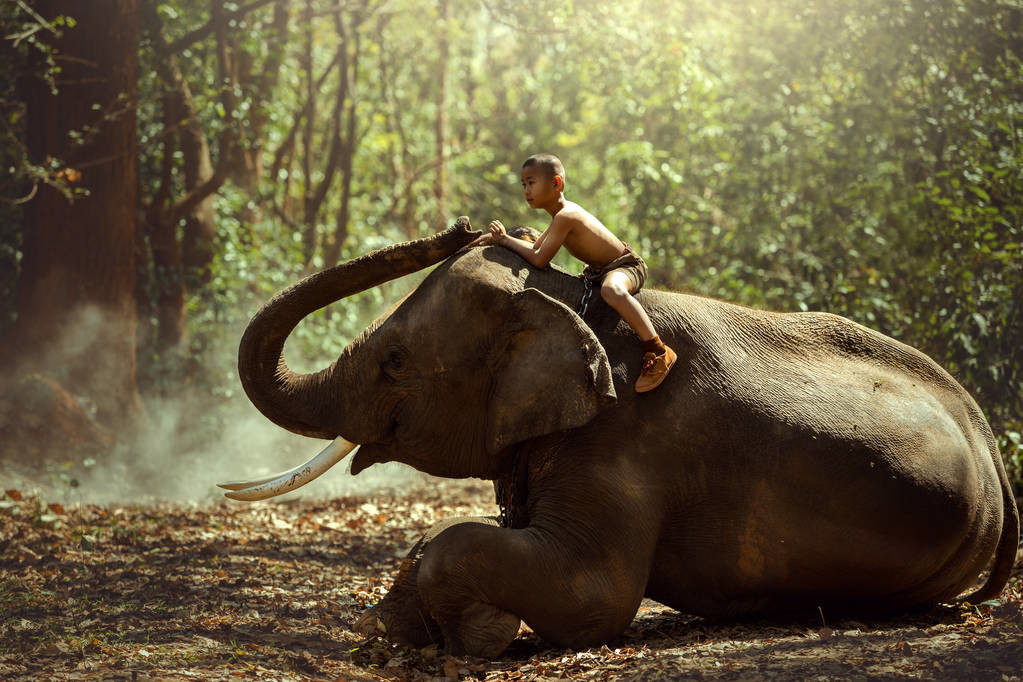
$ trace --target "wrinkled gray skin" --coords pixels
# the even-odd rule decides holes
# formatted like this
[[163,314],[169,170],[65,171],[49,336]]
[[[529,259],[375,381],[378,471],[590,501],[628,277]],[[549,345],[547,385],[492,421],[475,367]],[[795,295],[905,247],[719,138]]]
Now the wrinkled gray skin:
[[[507,475],[516,452],[522,456],[528,526],[510,530],[485,519],[448,523],[430,532],[405,561],[391,594],[357,626],[371,631],[380,621],[394,640],[420,644],[440,636],[450,652],[496,657],[510,643],[522,621],[557,646],[584,647],[612,640],[629,625],[644,595],[689,614],[725,616],[784,610],[879,612],[924,606],[955,598],[994,560],[991,576],[971,600],[996,596],[1008,579],[1018,542],[1019,518],[990,428],[974,401],[945,371],[915,349],[832,314],[766,312],[690,295],[645,290],[638,296],[661,336],[678,354],[678,363],[661,388],[642,395],[632,390],[641,362],[641,345],[626,324],[595,295],[585,322],[574,311],[584,289],[581,281],[555,268],[536,269],[502,247],[460,249],[477,235],[464,220],[432,239],[391,247],[315,275],[277,296],[253,319],[241,345],[239,367],[248,396],[271,420],[293,431],[320,438],[343,437],[362,444],[351,467],[354,474],[377,462],[400,461],[435,476],[495,479]],[[314,375],[296,375],[282,361],[283,340],[302,317],[331,301],[440,261],[414,291],[355,340],[332,366]]]

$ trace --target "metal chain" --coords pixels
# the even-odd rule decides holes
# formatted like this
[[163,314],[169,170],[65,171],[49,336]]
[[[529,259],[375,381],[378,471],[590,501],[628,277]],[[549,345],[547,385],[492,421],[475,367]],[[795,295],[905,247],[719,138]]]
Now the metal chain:
[[584,285],[584,292],[580,301],[578,312],[580,317],[584,317],[588,309],[588,305],[592,296],[593,290],[593,281],[586,277],[583,277]]
[[506,481],[502,479],[495,481],[496,501],[499,507],[499,514],[498,519],[502,528],[514,528],[517,519],[515,512],[517,503],[519,466],[520,460],[520,453],[515,453],[510,478]]
[[509,507],[506,501],[508,494],[508,487],[503,480],[495,480],[495,492],[496,502],[499,508],[498,521],[502,528],[509,528],[509,515]]

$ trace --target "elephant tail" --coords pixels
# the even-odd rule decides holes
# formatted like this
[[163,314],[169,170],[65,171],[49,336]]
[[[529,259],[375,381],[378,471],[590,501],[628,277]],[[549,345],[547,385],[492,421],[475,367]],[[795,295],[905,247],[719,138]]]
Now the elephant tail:
[[999,474],[1002,489],[1003,505],[1003,520],[1001,533],[995,554],[994,561],[987,579],[984,584],[975,591],[963,597],[958,601],[976,604],[994,598],[1000,593],[1008,581],[1015,563],[1019,543],[1020,523],[1019,514],[1010,482],[1004,468],[998,448],[991,436],[989,449],[993,455],[995,467]]

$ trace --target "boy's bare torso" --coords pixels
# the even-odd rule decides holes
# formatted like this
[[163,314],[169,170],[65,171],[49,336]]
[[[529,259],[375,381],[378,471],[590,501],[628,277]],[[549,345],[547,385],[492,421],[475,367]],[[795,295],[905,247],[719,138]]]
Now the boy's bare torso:
[[541,240],[550,233],[564,231],[564,246],[572,256],[595,268],[601,268],[623,254],[625,250],[625,244],[594,216],[574,202],[566,201],[564,205],[553,217],[551,224],[541,237]]

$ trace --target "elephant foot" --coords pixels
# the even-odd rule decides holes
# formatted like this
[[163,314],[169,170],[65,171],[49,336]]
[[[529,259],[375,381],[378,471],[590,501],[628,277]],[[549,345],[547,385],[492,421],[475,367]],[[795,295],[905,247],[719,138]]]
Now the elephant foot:
[[395,643],[418,648],[441,643],[441,631],[438,625],[429,615],[409,574],[413,566],[412,559],[405,559],[392,588],[379,603],[368,608],[353,624],[352,630],[366,637],[382,636]]
[[461,614],[457,623],[448,626],[440,624],[443,631],[446,652],[452,655],[467,655],[485,658],[494,658],[501,655],[518,633],[521,619],[513,614],[488,604],[477,602],[466,608]]
[[355,622],[352,626],[352,631],[365,637],[380,636],[386,635],[387,631],[386,625],[379,616],[377,609],[374,607],[369,607]]
[[353,631],[366,637],[381,636],[401,645],[420,648],[443,642],[442,631],[437,622],[431,617],[419,591],[418,582],[419,567],[425,551],[435,537],[449,527],[468,522],[489,526],[498,526],[497,520],[490,517],[475,517],[466,519],[454,518],[445,520],[436,524],[415,544],[401,564],[392,587],[381,601],[364,612],[352,626]]
[[421,648],[442,642],[440,628],[419,604],[405,603],[406,609],[392,601],[388,604],[386,596],[384,601],[367,609],[355,622],[352,626],[353,631],[365,637],[380,636],[394,643],[410,647]]

